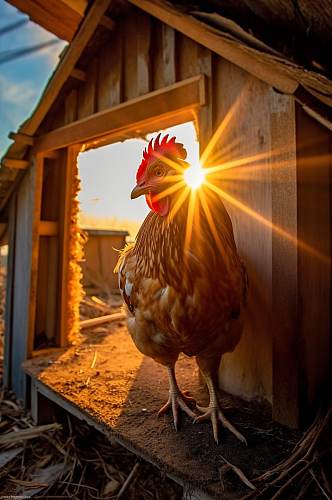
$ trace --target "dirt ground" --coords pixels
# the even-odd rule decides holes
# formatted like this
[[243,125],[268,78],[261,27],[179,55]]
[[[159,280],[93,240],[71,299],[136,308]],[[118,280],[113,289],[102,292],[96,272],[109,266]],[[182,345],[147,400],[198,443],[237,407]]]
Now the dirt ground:
[[[167,398],[168,389],[167,378],[164,368],[141,355],[134,346],[123,323],[114,323],[104,327],[100,327],[82,334],[77,345],[65,351],[61,351],[45,358],[36,359],[26,364],[27,371],[83,413],[90,416],[106,432],[111,432],[138,454],[149,459],[163,472],[188,483],[193,487],[217,497],[240,498],[249,491],[231,469],[223,467],[229,462],[241,469],[248,478],[255,477],[286,456],[300,437],[300,433],[287,429],[272,422],[270,408],[266,405],[257,403],[247,403],[225,394],[221,396],[226,414],[246,437],[248,441],[248,448],[240,443],[227,431],[221,430],[221,444],[217,446],[213,439],[211,426],[206,422],[194,425],[185,415],[180,432],[176,433],[173,427],[171,414],[157,419],[157,410]],[[184,357],[178,362],[177,371],[179,384],[185,390],[189,390],[201,405],[207,403],[207,392],[199,385],[197,370],[194,360]]]
[[[157,419],[157,411],[167,397],[168,385],[165,370],[150,359],[144,358],[134,346],[123,322],[114,322],[81,332],[74,347],[64,350],[41,351],[37,357],[26,363],[25,369],[40,386],[48,390],[56,404],[49,425],[34,426],[31,417],[17,402],[13,395],[2,389],[0,395],[0,495],[24,495],[35,498],[116,499],[192,500],[190,493],[207,494],[212,498],[235,499],[253,498],[272,499],[307,499],[330,498],[332,441],[331,410],[304,434],[287,429],[273,422],[269,405],[256,402],[249,403],[221,393],[222,405],[227,416],[248,439],[248,448],[240,443],[228,432],[221,429],[221,445],[214,444],[210,423],[193,424],[185,415],[179,432],[175,432],[170,414]],[[194,360],[182,356],[177,367],[178,380],[182,390],[188,390],[201,405],[207,403],[207,393],[200,384]],[[81,314],[85,318],[96,315],[88,298],[82,306]],[[112,306],[112,312],[118,311],[120,303],[118,298]],[[279,469],[270,469],[281,460],[286,460]],[[186,484],[185,493],[182,487],[169,477]],[[269,483],[259,477],[266,471]],[[67,412],[60,409],[63,404],[67,404]],[[80,419],[71,415],[72,410]]]

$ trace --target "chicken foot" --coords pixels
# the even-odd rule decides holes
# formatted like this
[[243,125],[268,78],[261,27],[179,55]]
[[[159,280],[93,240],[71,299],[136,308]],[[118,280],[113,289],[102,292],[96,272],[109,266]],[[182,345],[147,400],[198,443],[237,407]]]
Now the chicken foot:
[[169,380],[169,397],[167,401],[158,412],[158,416],[163,416],[171,407],[172,409],[174,426],[176,431],[178,430],[179,420],[179,408],[181,408],[187,415],[193,419],[195,419],[197,416],[189,407],[187,403],[194,402],[195,404],[195,400],[191,397],[189,397],[186,393],[182,393],[178,386],[176,379],[174,366],[170,366],[172,367],[167,367]]
[[216,391],[214,381],[210,375],[204,374],[209,392],[210,398],[210,402],[208,407],[202,407],[197,405],[197,409],[203,413],[202,415],[195,417],[194,422],[195,423],[201,422],[205,420],[211,420],[213,429],[214,438],[217,444],[219,444],[218,429],[218,421],[220,421],[224,427],[228,429],[232,433],[242,442],[247,445],[247,442],[245,438],[233,425],[225,416],[221,410]]

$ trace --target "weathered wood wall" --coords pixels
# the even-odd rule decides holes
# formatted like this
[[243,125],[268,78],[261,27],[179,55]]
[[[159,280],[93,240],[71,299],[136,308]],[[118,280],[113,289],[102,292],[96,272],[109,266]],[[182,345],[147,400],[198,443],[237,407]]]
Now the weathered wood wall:
[[117,275],[113,272],[119,257],[118,251],[124,248],[126,241],[126,232],[117,232],[89,229],[83,229],[87,236],[87,240],[84,246],[84,260],[82,264],[83,278],[83,284],[85,289],[92,288],[98,288],[108,293],[115,291],[119,291]]
[[[330,299],[330,275],[306,254],[300,252],[295,240],[299,234],[330,256],[330,197],[328,181],[330,174],[330,137],[325,138],[326,161],[319,174],[319,187],[306,188],[309,178],[301,166],[301,158],[295,158],[300,138],[312,133],[323,134],[321,127],[305,125],[305,119],[296,112],[293,99],[286,95],[277,94],[271,87],[148,15],[132,8],[126,17],[117,19],[113,30],[91,43],[76,65],[76,72],[69,78],[36,134],[41,135],[125,103],[195,75],[205,74],[205,105],[193,113],[202,152],[214,132],[224,125],[208,163],[219,164],[245,158],[251,159],[224,172],[217,184],[228,193],[225,202],[232,218],[238,247],[249,271],[250,288],[246,327],[243,337],[234,352],[223,357],[220,373],[220,384],[226,389],[247,398],[261,397],[273,402],[274,416],[281,421],[295,426],[299,422],[300,400],[313,401],[317,395],[317,387],[325,377],[326,369],[319,366],[320,353],[325,352],[324,363],[325,367],[330,339],[329,313],[319,317],[319,310],[311,307],[312,297],[306,289],[307,278],[311,280],[313,294],[318,290],[327,312]],[[53,208],[58,202],[60,238],[53,251],[53,273],[61,273],[63,288],[66,274],[65,243],[66,217],[72,201],[58,189],[54,190]],[[70,166],[69,155],[64,166],[57,162],[57,169],[44,178],[43,193],[51,192],[58,179],[66,179]],[[46,297],[38,301],[37,324],[52,332],[55,326],[46,327]],[[315,226],[309,208],[317,204],[323,190],[323,209],[316,213],[323,221],[321,229]],[[40,242],[40,274],[46,268],[43,259],[52,243],[50,238]],[[21,228],[23,214],[17,218],[16,238],[29,237],[29,229]],[[120,139],[141,134],[139,130],[124,130]],[[17,261],[14,275],[21,279],[26,273]],[[15,342],[24,325],[16,324],[12,336]],[[315,343],[315,322],[319,323],[319,342]],[[21,184],[18,197],[24,196],[25,183]],[[119,133],[116,138],[106,137],[104,143],[119,139]],[[305,346],[305,364],[302,358],[303,337]],[[162,111],[162,106],[154,111],[156,119]],[[319,243],[321,231],[325,231],[324,241]],[[308,383],[308,392],[303,387],[303,377]],[[45,217],[52,221],[52,214],[45,211]],[[33,185],[30,173],[25,182]],[[40,284],[46,278],[39,275]],[[61,344],[65,334],[62,327]],[[314,147],[306,155],[316,152]]]

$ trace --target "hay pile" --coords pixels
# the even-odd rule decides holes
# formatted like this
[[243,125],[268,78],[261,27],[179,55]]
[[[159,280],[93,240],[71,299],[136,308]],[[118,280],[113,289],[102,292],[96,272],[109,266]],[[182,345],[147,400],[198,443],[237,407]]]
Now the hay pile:
[[11,395],[2,391],[0,401],[1,418],[0,425],[0,489],[1,495],[21,496],[43,498],[50,496],[57,498],[63,497],[75,500],[105,499],[148,500],[176,500],[182,498],[182,488],[160,474],[156,468],[140,460],[133,454],[116,444],[111,444],[99,433],[83,423],[68,415],[62,417],[61,423],[37,426],[33,426],[30,416],[21,407]]

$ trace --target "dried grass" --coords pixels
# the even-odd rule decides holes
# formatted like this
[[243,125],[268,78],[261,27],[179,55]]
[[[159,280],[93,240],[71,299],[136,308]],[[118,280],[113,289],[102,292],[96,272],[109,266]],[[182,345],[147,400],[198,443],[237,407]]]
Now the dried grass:
[[182,500],[182,488],[163,476],[156,468],[140,460],[133,454],[116,444],[111,444],[105,437],[82,422],[68,415],[62,414],[62,425],[55,423],[47,425],[33,426],[31,418],[15,400],[13,396],[2,391],[2,398],[0,402],[1,422],[6,424],[1,431],[5,429],[0,438],[0,495],[23,496],[45,498],[49,496],[56,498],[62,497],[79,500],[104,499],[149,500],[153,499],[164,500]]
[[79,308],[84,294],[82,282],[83,277],[82,270],[80,263],[83,259],[84,255],[84,250],[85,237],[84,233],[79,226],[79,213],[80,209],[79,205],[78,194],[80,190],[80,182],[77,163],[76,162],[74,178],[72,185],[72,211],[70,221],[69,254],[69,263],[67,285],[69,308],[68,306],[67,322],[68,342],[72,344],[75,342],[80,326],[80,317]]

